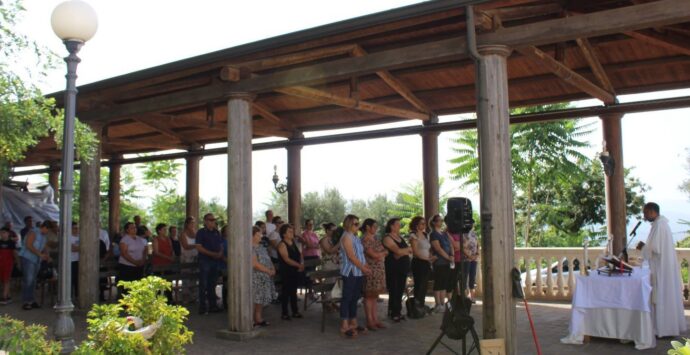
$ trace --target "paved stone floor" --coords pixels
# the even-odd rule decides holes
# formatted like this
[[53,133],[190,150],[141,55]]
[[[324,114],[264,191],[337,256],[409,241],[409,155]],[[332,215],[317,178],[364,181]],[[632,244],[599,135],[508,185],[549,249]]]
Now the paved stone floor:
[[[386,354],[424,354],[438,335],[442,315],[436,314],[420,320],[408,320],[399,324],[386,323],[390,328],[359,336],[355,339],[345,339],[339,335],[338,315],[334,313],[328,315],[325,333],[320,333],[320,308],[313,304],[305,314],[305,318],[283,321],[279,319],[279,306],[271,305],[265,309],[265,318],[272,324],[257,338],[243,342],[236,342],[215,338],[216,331],[225,327],[227,323],[225,313],[201,316],[191,312],[188,327],[195,332],[194,343],[187,348],[189,354]],[[567,334],[570,309],[570,304],[546,303],[533,303],[530,307],[544,355],[559,354],[665,354],[670,345],[670,339],[659,340],[656,350],[636,351],[632,344],[623,345],[614,340],[594,339],[589,343],[581,346],[560,344],[559,339]],[[40,310],[22,311],[19,302],[0,307],[0,314],[5,314],[33,323],[40,323],[52,328],[55,317],[51,307],[44,307]],[[517,312],[518,354],[536,354],[527,316],[523,306],[518,306]],[[85,336],[85,311],[75,310],[76,340],[82,340]],[[481,305],[472,308],[472,314],[477,321],[477,329],[481,337]],[[433,354],[451,354],[448,350],[439,346]],[[460,342],[446,340],[454,349],[459,349]],[[385,313],[386,302],[379,304],[379,310]],[[686,311],[686,319],[690,320],[690,311]],[[189,310],[197,310],[193,304]],[[364,316],[360,308],[360,319]]]

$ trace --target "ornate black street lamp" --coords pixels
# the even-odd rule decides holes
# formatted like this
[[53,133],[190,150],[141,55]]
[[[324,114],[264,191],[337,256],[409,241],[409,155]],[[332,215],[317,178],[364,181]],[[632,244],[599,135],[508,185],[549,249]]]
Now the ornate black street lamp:
[[52,29],[65,45],[69,53],[65,60],[67,64],[67,82],[64,101],[64,123],[62,157],[62,180],[60,192],[59,251],[58,302],[55,308],[57,319],[54,331],[55,338],[62,343],[62,353],[72,353],[75,347],[73,336],[74,332],[74,323],[71,317],[71,313],[74,307],[71,300],[71,267],[70,256],[71,248],[70,237],[72,221],[73,177],[74,147],[75,114],[76,106],[76,68],[81,59],[76,55],[85,42],[91,39],[96,32],[98,25],[97,15],[90,5],[80,0],[71,0],[59,4],[53,11],[51,18]]

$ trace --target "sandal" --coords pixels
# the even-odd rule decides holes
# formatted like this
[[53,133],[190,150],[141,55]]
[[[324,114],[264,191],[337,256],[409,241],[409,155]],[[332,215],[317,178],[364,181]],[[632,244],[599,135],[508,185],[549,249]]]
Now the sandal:
[[377,331],[377,328],[375,324],[373,325],[367,325],[366,328],[368,331]]
[[270,323],[266,321],[261,321],[263,322],[254,323],[254,327],[266,327],[270,325]]
[[291,317],[287,315],[283,315],[282,314],[281,319],[284,320],[290,321],[291,319]]
[[381,329],[386,329],[387,327],[381,323],[380,322],[375,324],[376,328]]
[[354,338],[356,334],[354,330],[350,329],[347,330],[343,332],[341,329],[341,335],[349,339]]
[[32,308],[31,304],[27,304],[29,303],[25,304],[22,307],[23,310],[31,310]]
[[399,316],[393,316],[392,318],[393,322],[398,323],[401,321],[401,317]]
[[293,313],[292,318],[296,318],[300,319],[304,317],[303,316],[301,313],[297,312],[298,313]]
[[356,333],[366,334],[367,330],[367,328],[360,326],[358,326],[354,329],[358,332]]

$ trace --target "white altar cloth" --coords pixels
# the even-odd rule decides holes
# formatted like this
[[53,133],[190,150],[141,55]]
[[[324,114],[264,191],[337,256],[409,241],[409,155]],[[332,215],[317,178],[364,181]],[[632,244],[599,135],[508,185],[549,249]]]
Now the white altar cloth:
[[576,288],[573,297],[569,335],[561,340],[562,343],[573,344],[582,344],[585,335],[591,336],[635,341],[635,348],[640,350],[656,347],[656,340],[654,333],[654,326],[652,318],[650,273],[648,269],[635,268],[631,276],[615,276],[597,275],[596,271],[591,271],[589,276],[577,275]]

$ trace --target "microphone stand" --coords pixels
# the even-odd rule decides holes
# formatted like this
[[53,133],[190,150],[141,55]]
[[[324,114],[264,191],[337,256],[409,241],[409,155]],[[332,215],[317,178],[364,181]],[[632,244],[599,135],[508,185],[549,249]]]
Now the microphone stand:
[[630,244],[637,234],[636,233],[637,229],[641,223],[641,221],[638,221],[637,225],[635,226],[633,230],[630,234],[629,236],[631,237],[621,254],[621,260],[623,260],[627,263],[629,262],[628,257],[628,253],[627,251]]

